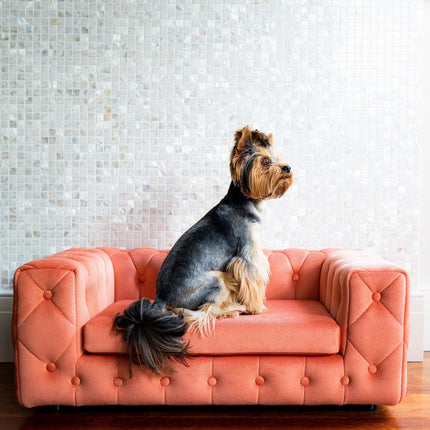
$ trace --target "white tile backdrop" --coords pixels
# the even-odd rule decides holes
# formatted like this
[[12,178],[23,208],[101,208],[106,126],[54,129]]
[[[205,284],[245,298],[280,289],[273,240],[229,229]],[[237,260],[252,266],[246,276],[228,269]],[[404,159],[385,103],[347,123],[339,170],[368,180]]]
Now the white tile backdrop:
[[265,204],[263,242],[266,248],[303,247],[313,249],[328,247],[367,248],[408,268],[413,281],[417,279],[419,224],[419,174],[422,79],[423,0],[336,0],[246,1],[242,0],[76,1],[0,1],[1,114],[0,153],[1,188],[0,219],[1,292],[10,291],[13,272],[22,263],[71,247],[115,246],[129,248],[145,246],[170,248],[179,235],[222,198],[229,184],[228,158],[234,131],[247,124],[273,134],[281,159],[294,167],[295,183],[285,197]]

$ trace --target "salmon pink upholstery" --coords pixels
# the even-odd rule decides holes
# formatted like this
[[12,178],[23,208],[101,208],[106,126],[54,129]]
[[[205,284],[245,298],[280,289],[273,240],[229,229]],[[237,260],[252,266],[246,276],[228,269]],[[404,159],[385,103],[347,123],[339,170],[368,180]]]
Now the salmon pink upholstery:
[[[406,360],[409,330],[408,295],[408,275],[404,270],[389,262],[362,251],[334,251],[328,255],[322,266],[320,286],[320,299],[341,327],[341,352],[345,360],[345,371],[357,386],[350,384],[345,392],[345,403],[361,403],[371,394],[375,397],[375,403],[387,403],[389,397],[395,400],[394,392],[398,397],[396,404],[403,398],[406,390]],[[380,389],[382,380],[386,380],[384,390]]]
[[[186,340],[190,342],[192,355],[244,355],[249,354],[314,355],[322,355],[339,353],[340,330],[338,325],[319,301],[313,300],[270,300],[266,302],[268,312],[258,315],[244,315],[239,318],[229,318],[216,320],[214,331],[207,336],[202,336],[194,331],[187,332]],[[89,321],[84,328],[84,350],[90,353],[105,354],[120,354],[126,352],[126,347],[121,337],[111,331],[115,314],[122,312],[132,301],[125,300],[116,302]],[[308,327],[313,327],[311,332]]]
[[133,365],[133,375],[130,379],[127,359],[118,354],[124,347],[121,337],[110,332],[109,328],[114,314],[133,300],[143,297],[154,299],[156,275],[168,251],[145,248],[132,250],[100,249],[74,249],[23,265],[16,272],[14,279],[14,309],[12,327],[15,356],[17,398],[26,407],[55,404],[70,405],[117,404],[299,404],[397,404],[404,397],[406,386],[406,355],[408,340],[408,276],[401,268],[362,251],[327,250],[315,251],[292,249],[281,251],[266,251],[272,269],[267,294],[269,312],[265,314],[217,321],[214,337],[204,338],[192,333],[187,334],[193,346],[190,367],[177,366],[177,372],[163,377],[157,376],[144,367]]
[[82,334],[82,327],[91,318],[113,302],[114,294],[113,269],[110,259],[104,252],[96,249],[90,250],[75,249],[24,265],[16,271],[14,279],[14,306],[12,330],[15,350],[15,364],[18,370],[17,379],[18,398],[24,405],[33,406],[40,404],[52,404],[54,392],[57,404],[74,404],[76,391],[70,380],[76,375],[76,363],[83,353]]
[[[265,251],[270,263],[271,275],[266,293],[267,299],[308,299],[319,300],[319,280],[322,262],[325,258],[325,253],[318,251],[311,251],[300,249],[289,249],[282,251]],[[166,256],[168,251],[161,251],[150,248],[142,248],[131,250],[121,250],[114,248],[101,248],[111,259],[115,274],[115,300],[136,300],[143,297],[151,299],[155,299],[155,281],[159,270]],[[305,272],[307,276],[300,276]]]

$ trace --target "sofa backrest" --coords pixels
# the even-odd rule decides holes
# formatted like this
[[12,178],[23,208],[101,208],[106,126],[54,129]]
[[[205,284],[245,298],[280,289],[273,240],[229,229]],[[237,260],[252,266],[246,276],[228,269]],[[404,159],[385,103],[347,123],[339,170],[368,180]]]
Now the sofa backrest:
[[[269,260],[271,272],[269,283],[266,292],[266,299],[319,299],[319,282],[322,263],[327,255],[323,252],[300,249],[288,249],[280,251],[265,250]],[[158,272],[166,256],[168,251],[149,248],[139,248],[131,250],[121,250],[114,248],[102,248],[110,257],[113,264],[115,280],[115,300],[121,300],[125,299],[136,300],[143,297],[151,299],[155,299],[155,283]]]
[[320,251],[314,251],[292,248],[279,251],[266,251],[270,265],[271,273],[269,283],[267,287],[266,294],[266,299],[303,299],[319,300],[319,287],[320,275],[323,262],[326,258],[326,254]]

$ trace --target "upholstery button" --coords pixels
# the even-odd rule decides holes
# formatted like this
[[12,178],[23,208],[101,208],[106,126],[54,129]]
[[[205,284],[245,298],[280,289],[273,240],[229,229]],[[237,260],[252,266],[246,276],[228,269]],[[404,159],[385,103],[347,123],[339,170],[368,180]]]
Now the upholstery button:
[[373,300],[375,301],[379,301],[381,298],[381,294],[378,292],[374,292],[372,295]]
[[138,279],[140,283],[144,283],[146,281],[146,277],[144,275],[140,275],[139,274]]
[[310,382],[309,378],[305,376],[306,377],[301,378],[300,382],[302,386],[306,387],[307,386],[308,386]]
[[76,376],[74,376],[71,380],[72,385],[77,386],[79,386],[81,382],[80,378]]
[[44,291],[43,295],[44,299],[49,300],[52,298],[52,292],[49,290],[45,290],[47,291]]
[[348,376],[343,376],[340,381],[342,385],[346,386],[350,384],[349,383],[350,381]]
[[160,381],[161,385],[166,386],[168,386],[170,383],[170,378],[166,377],[162,377]]
[[374,374],[377,372],[377,366],[373,364],[370,364],[368,368],[369,373]]
[[208,378],[208,382],[207,380],[209,386],[215,386],[217,384],[217,380],[216,377],[212,376]]
[[56,365],[53,363],[51,362],[46,365],[46,369],[47,371],[52,373],[53,372],[56,370]]
[[265,381],[263,377],[261,376],[257,376],[255,380],[255,383],[259,386],[260,386],[264,385]]
[[118,387],[122,386],[123,382],[122,378],[118,377],[115,377],[113,382],[116,387]]
[[299,280],[299,275],[298,274],[295,274],[292,276],[292,280],[295,282]]

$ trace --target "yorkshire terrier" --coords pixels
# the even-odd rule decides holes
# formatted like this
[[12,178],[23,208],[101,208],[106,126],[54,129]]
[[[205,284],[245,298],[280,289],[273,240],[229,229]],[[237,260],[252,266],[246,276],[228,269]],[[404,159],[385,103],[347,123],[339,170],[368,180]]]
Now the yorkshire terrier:
[[201,219],[180,237],[163,262],[156,281],[156,297],[153,303],[144,298],[134,302],[114,319],[113,330],[122,334],[130,355],[130,362],[135,359],[150,368],[157,374],[165,374],[174,371],[173,362],[177,361],[186,365],[186,358],[190,356],[190,345],[182,339],[189,325],[204,333],[210,322],[214,322],[216,318],[234,317],[243,314],[256,314],[264,312],[265,291],[269,276],[269,264],[260,244],[260,203],[264,200],[281,197],[292,184],[293,176],[290,165],[281,163],[272,151],[273,136],[245,127],[235,133],[235,142],[230,159],[231,184],[226,196]]

